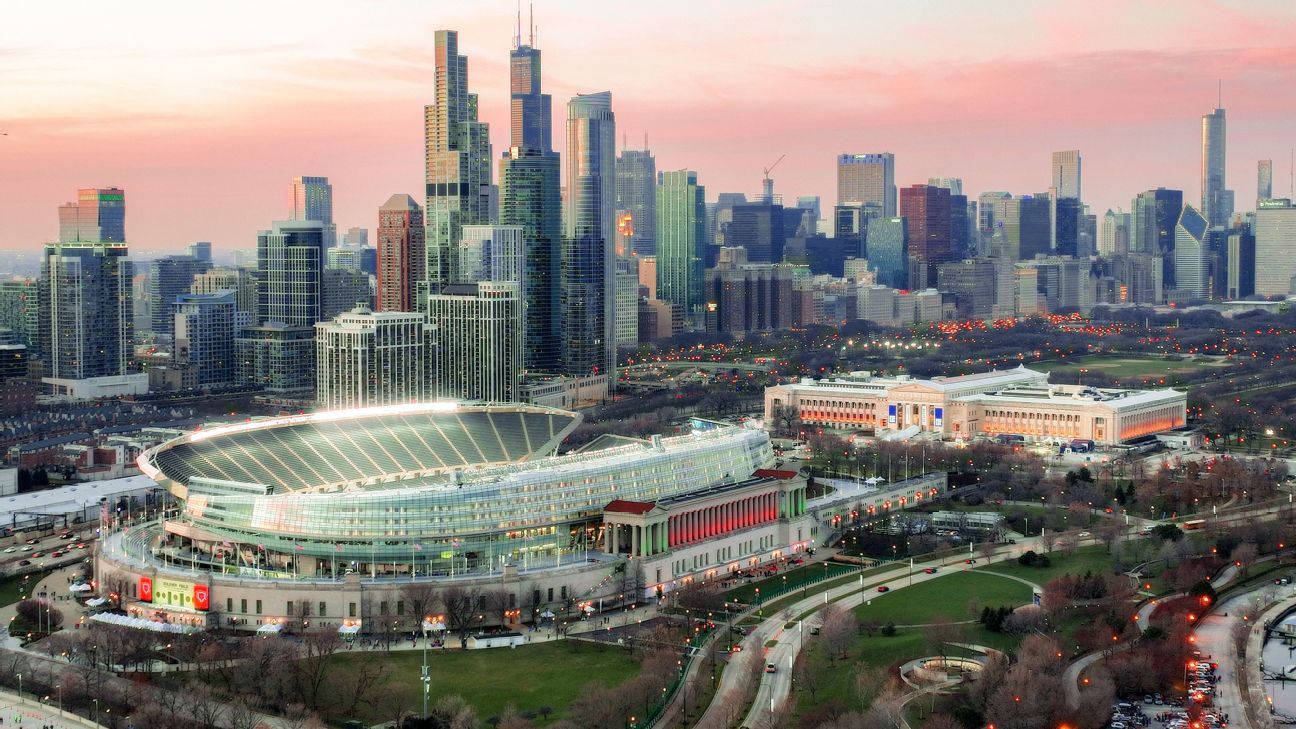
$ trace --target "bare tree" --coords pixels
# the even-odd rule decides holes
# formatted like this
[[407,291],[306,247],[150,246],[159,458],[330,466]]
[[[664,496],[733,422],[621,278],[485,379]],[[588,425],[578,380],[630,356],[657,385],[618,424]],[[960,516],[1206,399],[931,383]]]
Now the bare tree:
[[821,620],[820,637],[831,661],[844,656],[852,644],[857,631],[857,619],[852,611],[845,610],[834,604],[829,604],[820,610]]
[[401,596],[405,600],[407,609],[414,617],[416,626],[421,624],[422,620],[430,616],[437,603],[438,595],[436,588],[430,583],[414,581],[401,586]]
[[817,691],[822,688],[829,672],[829,668],[825,664],[823,657],[827,651],[810,649],[803,651],[794,662],[793,671],[793,681],[798,688],[809,693],[812,702],[816,699]]
[[1042,528],[1040,536],[1040,542],[1045,552],[1051,552],[1058,537],[1056,531],[1050,531]]
[[307,706],[318,709],[321,705],[322,692],[328,672],[329,658],[341,647],[341,640],[335,631],[320,631],[306,634],[301,641],[298,659],[293,663],[292,680],[299,700]]
[[996,552],[997,546],[994,542],[987,540],[977,544],[976,548],[983,561],[989,563]]
[[462,586],[455,585],[449,587],[442,591],[441,598],[449,630],[458,634],[461,639],[466,639],[468,635],[477,624],[482,602],[481,589],[476,587],[466,588]]

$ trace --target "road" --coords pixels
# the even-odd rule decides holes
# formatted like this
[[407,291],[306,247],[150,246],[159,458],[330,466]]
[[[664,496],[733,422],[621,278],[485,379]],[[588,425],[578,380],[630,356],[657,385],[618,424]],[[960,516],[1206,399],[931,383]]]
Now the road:
[[[1230,715],[1230,726],[1234,729],[1252,729],[1238,685],[1238,671],[1242,668],[1238,664],[1231,636],[1232,626],[1239,621],[1239,616],[1255,595],[1256,589],[1233,597],[1221,604],[1198,623],[1195,633],[1198,648],[1204,657],[1209,655],[1211,660],[1218,664],[1217,674],[1219,678],[1214,699],[1216,710]],[[1268,585],[1260,585],[1256,590],[1263,589]]]

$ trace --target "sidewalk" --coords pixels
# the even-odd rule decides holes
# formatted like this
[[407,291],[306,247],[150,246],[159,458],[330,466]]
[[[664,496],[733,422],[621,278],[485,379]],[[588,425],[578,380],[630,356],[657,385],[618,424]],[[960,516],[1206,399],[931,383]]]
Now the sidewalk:
[[0,719],[15,726],[26,727],[38,722],[43,726],[48,725],[58,729],[68,729],[97,728],[103,726],[92,721],[68,712],[61,712],[57,708],[42,704],[32,699],[6,691],[0,691]]

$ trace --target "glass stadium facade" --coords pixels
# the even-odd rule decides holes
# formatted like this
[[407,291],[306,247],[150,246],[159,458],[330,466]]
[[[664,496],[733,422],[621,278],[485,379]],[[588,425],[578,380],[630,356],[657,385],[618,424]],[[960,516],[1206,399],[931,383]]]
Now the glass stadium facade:
[[336,578],[351,570],[367,577],[472,575],[501,570],[505,564],[538,566],[580,562],[602,545],[603,507],[615,499],[651,501],[742,479],[773,460],[768,438],[763,432],[731,427],[649,441],[605,438],[578,452],[556,456],[557,445],[580,423],[580,414],[537,406],[428,403],[277,418],[197,431],[154,448],[140,457],[141,469],[176,496],[182,507],[173,517],[136,536],[152,556],[177,565],[248,578]]

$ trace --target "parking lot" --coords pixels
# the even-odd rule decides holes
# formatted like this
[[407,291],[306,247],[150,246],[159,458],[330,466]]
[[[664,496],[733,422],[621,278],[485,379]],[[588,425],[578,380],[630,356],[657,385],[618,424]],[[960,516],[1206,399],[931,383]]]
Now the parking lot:
[[1211,705],[1218,680],[1215,666],[1207,659],[1197,654],[1185,668],[1185,677],[1188,681],[1189,701],[1186,706],[1182,700],[1165,698],[1158,694],[1146,696],[1139,700],[1123,701],[1113,705],[1109,729],[1140,729],[1146,727],[1153,729],[1194,729],[1199,726],[1205,729],[1216,729],[1228,726],[1228,717],[1213,710]]

